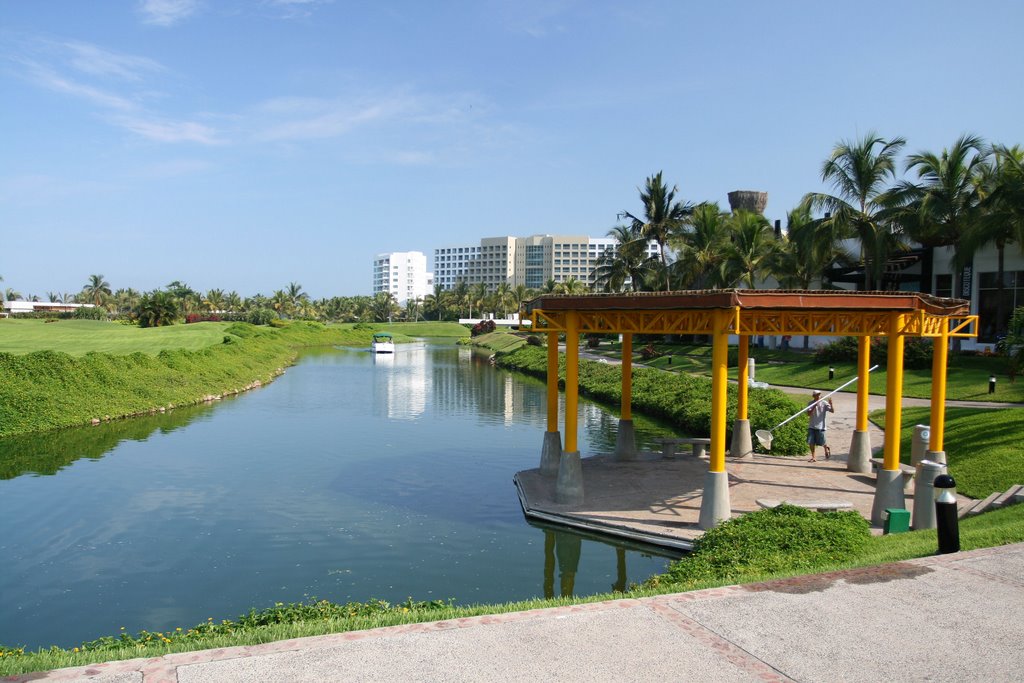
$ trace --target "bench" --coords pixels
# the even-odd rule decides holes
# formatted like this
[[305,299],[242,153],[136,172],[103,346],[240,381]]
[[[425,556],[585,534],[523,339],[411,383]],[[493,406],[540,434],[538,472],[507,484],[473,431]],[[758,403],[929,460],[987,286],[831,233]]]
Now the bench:
[[[904,490],[909,490],[916,474],[916,468],[910,465],[900,463],[900,469],[903,475],[903,480]],[[871,458],[872,467],[874,470],[878,470],[882,469],[884,458]]]
[[762,508],[774,508],[784,503],[795,506],[815,510],[819,512],[833,511],[852,508],[852,503],[839,501],[835,502],[816,501],[808,502],[784,500],[766,499],[757,499],[756,502]]
[[675,457],[677,447],[681,445],[690,445],[693,457],[704,457],[710,445],[710,438],[657,438],[655,442],[661,444],[663,457],[669,459]]

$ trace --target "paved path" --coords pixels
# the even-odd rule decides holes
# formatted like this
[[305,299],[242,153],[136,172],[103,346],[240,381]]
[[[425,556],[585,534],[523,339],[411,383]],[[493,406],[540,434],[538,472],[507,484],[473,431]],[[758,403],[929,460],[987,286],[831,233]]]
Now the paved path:
[[100,681],[106,683],[194,683],[272,681],[423,681],[482,682],[516,680],[587,682],[604,681],[1019,681],[1024,667],[1024,648],[1020,648],[1020,606],[1024,604],[1024,543],[1002,547],[751,585],[389,628],[103,664],[5,679],[15,681]]

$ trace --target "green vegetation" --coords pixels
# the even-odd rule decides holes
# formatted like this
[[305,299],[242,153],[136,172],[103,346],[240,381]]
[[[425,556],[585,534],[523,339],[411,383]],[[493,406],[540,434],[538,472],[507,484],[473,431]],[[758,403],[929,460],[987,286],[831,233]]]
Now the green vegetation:
[[[969,497],[981,499],[994,492],[1004,491],[1012,485],[1024,483],[1024,460],[1020,456],[1020,436],[1024,431],[1024,409],[1008,409],[998,410],[967,408],[947,408],[944,442],[950,473],[956,479],[958,492]],[[901,460],[909,463],[914,424],[930,424],[929,408],[904,408],[901,417]],[[871,419],[878,424],[884,424],[884,409],[871,413]]]
[[[371,331],[329,329],[318,323],[297,322],[281,328],[258,327],[241,323],[220,330],[220,343],[197,350],[165,349],[153,356],[140,352],[123,355],[89,352],[79,358],[57,351],[40,351],[19,355],[0,353],[0,373],[5,379],[0,385],[0,437],[86,424],[93,420],[148,414],[176,406],[197,403],[212,395],[233,394],[251,387],[257,382],[267,382],[294,359],[297,347],[333,344],[369,345]],[[155,333],[168,328],[152,328]]]
[[23,354],[38,351],[54,351],[79,356],[94,352],[124,355],[138,352],[154,356],[165,350],[198,350],[221,343],[226,329],[231,323],[210,322],[164,327],[141,328],[128,325],[113,324],[105,321],[62,319],[27,319],[14,318],[0,320],[0,353]]
[[514,350],[526,344],[526,335],[504,330],[497,331],[480,335],[467,342],[475,346],[479,346],[495,352],[506,352]]
[[376,326],[381,330],[414,338],[418,337],[431,338],[457,338],[468,337],[470,333],[466,327],[455,322],[439,322],[422,321],[418,322],[388,323],[381,323]]
[[[684,375],[672,375],[648,368],[633,368],[633,406],[638,411],[668,420],[690,435],[706,435],[710,433],[711,383],[707,378]],[[621,403],[621,366],[585,360],[580,360],[579,387],[582,394],[616,407]],[[752,430],[771,428],[799,410],[802,406],[780,391],[752,389],[749,393],[749,417]],[[521,371],[545,379],[547,370],[547,350],[541,347],[525,346],[511,352],[497,355],[496,363],[499,367]],[[801,416],[774,432],[773,454],[802,455],[806,453],[806,417]],[[735,416],[737,391],[734,385],[729,387],[727,415]],[[564,356],[560,355],[560,385],[564,387]],[[726,430],[732,430],[730,421]]]

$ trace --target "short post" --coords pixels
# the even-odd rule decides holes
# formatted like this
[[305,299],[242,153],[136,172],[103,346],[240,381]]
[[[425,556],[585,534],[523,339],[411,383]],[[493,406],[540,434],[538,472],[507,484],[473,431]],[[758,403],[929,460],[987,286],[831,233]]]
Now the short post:
[[753,385],[755,380],[756,362],[755,358],[751,357],[747,360],[748,368],[748,384]]
[[927,425],[915,425],[911,445],[911,465],[916,468],[922,459],[924,459],[928,446],[930,438],[930,427]]
[[957,504],[955,490],[955,481],[949,474],[943,474],[936,477],[934,481],[935,509],[938,543],[938,552],[942,554],[958,552],[960,549]]
[[834,367],[830,366],[828,370],[828,379],[833,381],[834,377]]
[[934,482],[939,475],[946,474],[945,464],[922,459],[919,464],[914,496],[912,525],[914,530],[936,528]]
[[996,378],[994,375],[990,375],[989,379],[988,390],[988,394],[994,394],[996,386]]

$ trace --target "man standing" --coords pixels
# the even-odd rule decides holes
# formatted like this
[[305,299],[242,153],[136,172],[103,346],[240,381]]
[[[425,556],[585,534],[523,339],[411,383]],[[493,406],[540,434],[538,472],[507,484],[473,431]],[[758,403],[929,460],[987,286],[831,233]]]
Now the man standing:
[[831,398],[821,401],[821,390],[813,390],[812,399],[807,410],[809,418],[809,425],[807,438],[810,451],[810,462],[816,462],[816,449],[818,445],[823,446],[826,460],[830,459],[830,449],[826,442],[826,413],[834,413]]

